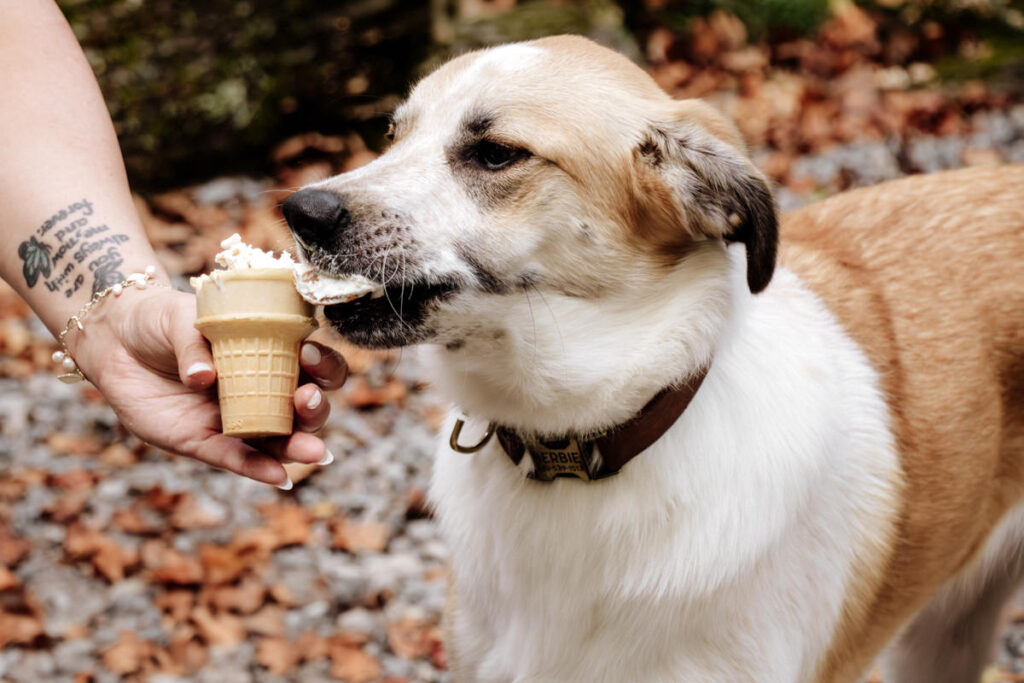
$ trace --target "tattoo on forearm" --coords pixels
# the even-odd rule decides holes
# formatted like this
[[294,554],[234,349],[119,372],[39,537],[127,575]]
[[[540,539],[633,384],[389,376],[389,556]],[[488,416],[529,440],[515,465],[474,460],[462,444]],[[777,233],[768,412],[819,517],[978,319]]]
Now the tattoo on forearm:
[[130,239],[127,235],[112,232],[106,224],[93,224],[94,206],[88,199],[81,199],[61,209],[39,226],[33,235],[19,245],[18,253],[23,262],[23,274],[29,288],[35,287],[41,279],[50,292],[62,292],[65,297],[70,297],[92,278],[92,294],[125,279],[120,271],[123,261],[119,247]]

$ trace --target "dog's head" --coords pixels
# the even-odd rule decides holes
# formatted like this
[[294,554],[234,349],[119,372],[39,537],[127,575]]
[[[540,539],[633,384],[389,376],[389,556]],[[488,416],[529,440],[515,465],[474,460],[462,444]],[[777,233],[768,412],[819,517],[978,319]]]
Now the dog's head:
[[484,298],[525,296],[532,290],[592,300],[651,287],[668,271],[686,267],[687,255],[711,245],[744,242],[747,255],[747,282],[752,293],[762,290],[772,277],[776,245],[776,217],[772,196],[762,175],[753,167],[732,124],[700,101],[673,101],[640,69],[621,56],[579,37],[556,37],[472,53],[456,59],[421,81],[393,116],[391,149],[367,166],[301,190],[287,199],[283,210],[304,257],[321,270],[336,275],[359,273],[386,285],[386,296],[327,308],[326,315],[353,343],[387,347],[431,340],[455,347],[475,331],[466,304]]

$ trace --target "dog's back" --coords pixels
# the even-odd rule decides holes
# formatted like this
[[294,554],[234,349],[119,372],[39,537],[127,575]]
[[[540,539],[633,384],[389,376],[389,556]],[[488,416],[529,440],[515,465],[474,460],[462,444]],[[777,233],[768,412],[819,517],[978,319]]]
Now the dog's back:
[[[790,214],[783,219],[781,263],[794,271],[822,298],[882,374],[904,471],[903,506],[896,542],[880,571],[865,571],[862,588],[848,603],[846,627],[833,646],[831,672],[852,671],[939,587],[959,570],[966,592],[979,599],[1000,580],[1011,586],[1019,571],[1008,562],[982,556],[1012,553],[1024,535],[1001,543],[1005,548],[986,548],[986,540],[1006,512],[1021,500],[1024,489],[1024,165],[933,174],[850,192]],[[965,615],[945,613],[942,617],[951,623]],[[946,637],[932,632],[933,641]]]

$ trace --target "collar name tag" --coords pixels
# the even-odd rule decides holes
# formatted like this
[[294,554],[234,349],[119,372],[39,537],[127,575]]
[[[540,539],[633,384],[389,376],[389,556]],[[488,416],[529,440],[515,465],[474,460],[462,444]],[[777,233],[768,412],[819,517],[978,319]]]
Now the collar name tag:
[[576,477],[587,482],[592,479],[594,452],[594,441],[580,442],[576,437],[566,439],[550,440],[537,440],[526,444],[526,449],[529,454],[534,467],[529,477],[536,480],[548,482],[558,477]]

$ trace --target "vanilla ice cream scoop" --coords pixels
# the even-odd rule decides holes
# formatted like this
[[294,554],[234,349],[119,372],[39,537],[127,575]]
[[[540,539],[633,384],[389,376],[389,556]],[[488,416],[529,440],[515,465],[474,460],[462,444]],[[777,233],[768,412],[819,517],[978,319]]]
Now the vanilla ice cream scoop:
[[348,302],[370,293],[375,298],[384,294],[383,286],[361,275],[354,274],[339,278],[332,277],[306,264],[295,264],[295,284],[299,293],[307,302],[320,305],[333,305]]

